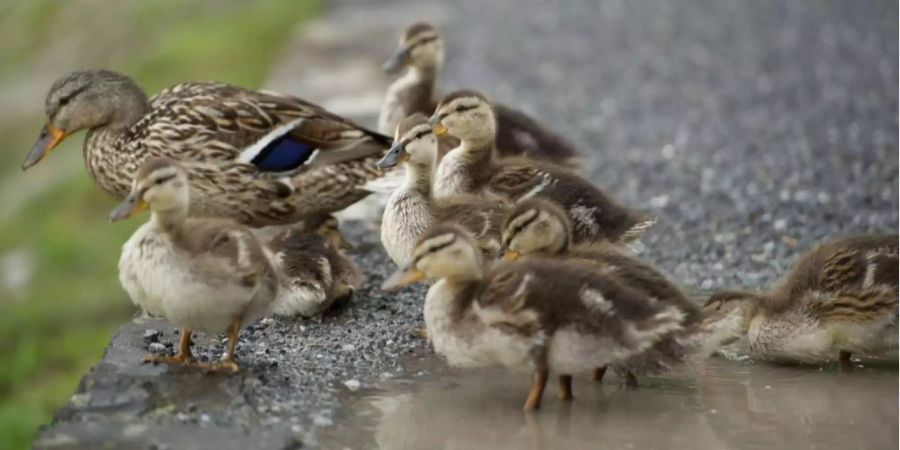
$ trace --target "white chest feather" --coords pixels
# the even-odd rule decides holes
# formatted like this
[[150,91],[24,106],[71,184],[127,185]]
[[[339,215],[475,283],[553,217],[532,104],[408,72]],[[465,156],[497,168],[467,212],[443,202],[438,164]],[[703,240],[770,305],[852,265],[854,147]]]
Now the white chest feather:
[[381,226],[381,237],[382,243],[391,259],[400,267],[408,263],[414,246],[418,237],[432,225],[434,221],[429,204],[427,199],[405,189],[400,189],[392,194],[384,211]]
[[462,147],[457,147],[446,154],[441,160],[437,168],[433,185],[433,193],[436,198],[441,198],[457,194],[465,193],[465,187],[468,177],[466,168],[463,160],[464,156]]
[[461,314],[453,315],[453,301],[457,294],[457,290],[445,280],[440,280],[430,288],[425,301],[424,316],[429,338],[436,352],[444,356],[450,365],[457,367],[469,367],[504,366],[516,369],[530,369],[532,365],[531,351],[534,342],[533,338],[511,335],[485,324],[469,309]]
[[139,305],[152,315],[162,317],[176,325],[211,333],[223,333],[234,319],[240,317],[246,322],[258,319],[264,313],[275,292],[263,292],[262,285],[247,286],[229,281],[228,277],[217,278],[214,274],[199,272],[189,259],[173,247],[167,238],[157,233],[152,224],[148,222],[139,228],[129,240],[124,244],[119,264],[119,274],[120,282],[135,304]]

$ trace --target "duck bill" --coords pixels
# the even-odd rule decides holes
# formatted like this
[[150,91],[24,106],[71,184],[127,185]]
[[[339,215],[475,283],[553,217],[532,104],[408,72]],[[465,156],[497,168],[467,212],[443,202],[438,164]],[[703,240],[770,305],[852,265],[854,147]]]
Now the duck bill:
[[22,170],[26,170],[39,162],[66,138],[67,134],[65,131],[55,128],[48,124],[43,127],[37,140],[21,165]]
[[381,289],[385,291],[394,291],[425,279],[425,274],[422,272],[417,270],[412,267],[406,267],[397,271],[382,283]]
[[385,155],[383,158],[376,163],[377,167],[381,169],[386,169],[391,168],[409,159],[409,154],[405,151],[405,147],[402,143],[398,143],[391,148]]
[[407,63],[410,53],[410,49],[406,47],[402,47],[397,49],[383,65],[382,67],[385,72],[389,74],[393,74],[399,72]]
[[445,135],[448,133],[448,129],[442,124],[443,115],[435,114],[429,120],[429,122],[432,126],[434,135],[440,137]]
[[134,215],[147,210],[149,205],[136,193],[130,193],[116,209],[111,212],[109,218],[111,222],[114,222],[126,219]]
[[506,260],[507,261],[514,261],[518,259],[521,255],[522,254],[518,252],[513,250],[506,249],[502,251],[502,259]]

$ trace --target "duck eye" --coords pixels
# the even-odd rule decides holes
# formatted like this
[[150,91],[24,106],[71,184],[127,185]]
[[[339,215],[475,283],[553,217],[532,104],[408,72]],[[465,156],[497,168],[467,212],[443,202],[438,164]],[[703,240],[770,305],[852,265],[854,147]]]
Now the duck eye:
[[60,107],[66,106],[70,101],[72,97],[68,96],[60,99],[59,102],[58,101]]
[[165,180],[165,178],[159,178],[155,180],[155,184],[158,185],[162,184]]
[[460,105],[456,107],[455,111],[457,112],[461,112],[465,111],[466,108],[462,105]]

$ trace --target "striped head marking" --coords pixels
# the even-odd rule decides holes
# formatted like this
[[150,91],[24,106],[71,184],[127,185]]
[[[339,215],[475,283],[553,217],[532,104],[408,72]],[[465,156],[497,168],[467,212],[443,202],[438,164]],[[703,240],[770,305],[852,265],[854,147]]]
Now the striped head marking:
[[471,278],[480,276],[483,262],[481,253],[469,235],[460,228],[450,225],[438,225],[422,236],[413,251],[412,260],[412,266],[417,270],[423,273],[430,279],[449,278]]
[[516,205],[505,220],[502,229],[502,237],[503,249],[510,251],[510,256],[522,254],[541,253],[556,254],[566,252],[571,245],[571,222],[562,210],[551,203],[541,199],[529,199]]
[[390,58],[384,63],[383,68],[387,73],[395,73],[406,67],[411,67],[421,70],[434,70],[442,65],[444,58],[443,41],[439,32],[430,24],[423,22],[417,22],[407,27],[400,39],[398,46]]
[[420,113],[416,113],[401,120],[395,131],[393,146],[377,164],[379,168],[384,169],[393,167],[402,162],[408,161],[417,166],[433,167],[437,158],[438,142],[426,117]]
[[711,295],[705,304],[702,311],[704,324],[711,329],[719,329],[717,335],[721,337],[720,345],[725,345],[734,341],[746,334],[751,320],[756,312],[761,300],[760,296],[754,293],[737,291],[720,291]]
[[447,96],[440,102],[430,120],[435,127],[435,133],[439,136],[445,132],[465,141],[482,141],[494,139],[496,131],[496,119],[490,102],[482,95],[474,91],[462,90],[453,93]]
[[162,212],[177,211],[186,213],[189,205],[189,188],[186,170],[173,160],[166,158],[155,158],[146,162],[136,173],[131,191],[124,201],[110,214],[110,219],[114,221],[124,219],[149,208],[156,212]]

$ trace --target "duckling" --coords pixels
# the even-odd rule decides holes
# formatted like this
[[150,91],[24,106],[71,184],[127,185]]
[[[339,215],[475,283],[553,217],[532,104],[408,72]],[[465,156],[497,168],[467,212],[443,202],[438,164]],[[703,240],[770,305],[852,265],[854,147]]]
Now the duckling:
[[500,248],[500,225],[503,213],[502,206],[495,202],[469,195],[462,194],[436,199],[432,195],[432,178],[438,150],[438,143],[426,116],[416,113],[402,120],[397,127],[394,145],[378,164],[379,168],[386,169],[402,162],[405,166],[406,182],[391,195],[383,215],[381,230],[381,240],[391,259],[400,266],[407,264],[418,237],[431,226],[440,222],[452,222],[460,225],[471,233],[485,252],[492,255]]
[[722,291],[711,295],[703,309],[705,321],[724,330],[721,345],[746,337],[751,355],[766,359],[812,363],[823,363],[837,358],[842,371],[852,370],[851,354],[877,354],[897,350],[898,296],[898,235],[876,234],[836,239],[821,243],[799,258],[787,276],[772,289],[760,292]]
[[[683,332],[671,335],[655,345],[653,349],[627,361],[618,368],[625,373],[626,383],[631,387],[637,387],[638,383],[634,373],[659,373],[683,362],[691,356],[701,359],[707,348],[699,345],[706,336],[697,329],[700,309],[689,301],[680,288],[654,267],[638,258],[623,252],[619,246],[607,243],[572,245],[572,222],[560,206],[546,200],[533,198],[521,201],[512,208],[504,219],[502,230],[502,248],[498,254],[509,260],[515,260],[521,255],[537,254],[562,258],[574,258],[592,262],[601,270],[614,273],[624,282],[659,302],[677,308],[685,317]],[[601,381],[606,368],[599,368],[593,372],[593,381]]]
[[339,250],[338,245],[346,244],[337,228],[337,220],[329,216],[314,233],[300,226],[285,229],[265,245],[274,269],[279,276],[279,285],[278,294],[272,306],[272,313],[282,316],[299,316],[309,318],[322,312],[336,302],[345,301],[352,297],[353,292],[361,286],[363,277],[356,264]]
[[492,152],[496,134],[496,117],[489,101],[479,93],[464,90],[450,94],[441,101],[430,121],[438,136],[448,133],[460,139],[462,143],[443,158],[438,166],[433,192],[439,197],[460,193],[474,194],[513,202],[532,197],[547,198],[561,205],[574,222],[574,242],[598,241],[627,242],[637,239],[656,222],[655,217],[630,209],[617,203],[609,196],[586,180],[569,171],[550,164],[545,164],[522,158],[495,159]]
[[[414,113],[431,113],[436,107],[435,85],[444,61],[444,45],[442,36],[432,24],[417,21],[405,29],[395,53],[382,66],[387,73],[396,73],[406,68],[406,72],[389,87],[378,119],[379,131],[389,133],[395,129],[400,120]],[[501,156],[525,155],[532,158],[544,160],[559,164],[574,166],[580,160],[579,153],[570,142],[523,112],[501,104],[494,104],[497,117],[497,150]]]
[[502,262],[489,271],[476,242],[466,231],[453,224],[440,224],[423,234],[414,249],[412,261],[385,281],[383,289],[394,289],[425,279],[439,280],[428,290],[424,308],[425,323],[435,351],[443,355],[451,366],[478,367],[496,365],[533,372],[533,383],[523,409],[532,410],[540,406],[542,394],[550,371],[559,372],[560,398],[568,400],[572,398],[571,384],[572,374],[624,361],[649,349],[661,339],[681,329],[683,313],[676,308],[654,301],[645,294],[629,286],[614,274],[597,271],[590,263],[573,259],[562,260],[534,257],[512,262]]
[[[173,160],[166,158],[151,158],[138,169],[130,194],[110,215],[111,221],[118,221],[149,208],[152,212],[150,220],[139,228],[124,245],[119,265],[120,282],[133,301],[153,316],[161,316],[182,329],[179,352],[173,356],[148,355],[144,361],[197,366],[237,373],[239,367],[235,361],[235,350],[240,330],[266,313],[276,295],[278,279],[260,244],[251,230],[230,220],[189,218],[189,188],[187,171]],[[229,342],[223,359],[213,364],[194,364],[189,341],[194,330],[210,333],[227,333]]]

